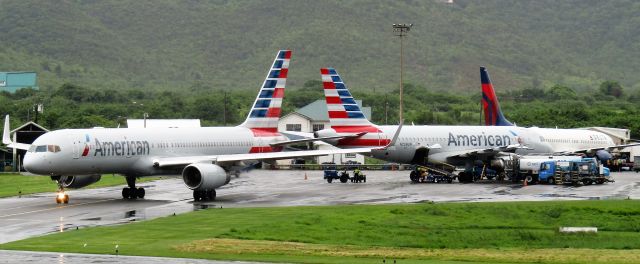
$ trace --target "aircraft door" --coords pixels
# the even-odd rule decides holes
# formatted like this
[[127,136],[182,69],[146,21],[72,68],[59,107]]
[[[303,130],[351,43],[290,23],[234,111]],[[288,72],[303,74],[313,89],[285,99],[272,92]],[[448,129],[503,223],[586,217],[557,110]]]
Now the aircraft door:
[[70,139],[72,142],[72,155],[73,159],[79,159],[80,155],[80,145],[82,141],[75,135],[70,135]]

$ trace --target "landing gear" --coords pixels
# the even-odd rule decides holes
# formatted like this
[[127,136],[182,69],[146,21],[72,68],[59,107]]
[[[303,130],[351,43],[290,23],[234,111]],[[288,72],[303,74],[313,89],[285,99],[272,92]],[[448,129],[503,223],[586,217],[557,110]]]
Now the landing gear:
[[59,191],[57,194],[55,199],[57,204],[62,204],[60,203],[68,204],[69,200],[69,195],[65,193],[63,192],[65,191]]
[[210,201],[215,200],[216,195],[216,191],[214,190],[194,190],[193,193],[194,201]]
[[[69,200],[69,195],[65,193],[64,188],[64,182],[65,178],[63,177],[57,177],[55,179],[58,185],[58,191],[56,194],[55,200],[57,204],[62,204],[60,203],[68,204]],[[53,176],[52,179],[54,179]]]
[[135,199],[140,198],[140,199],[144,198],[145,194],[145,189],[141,187],[137,188],[135,186],[136,177],[134,176],[126,176],[126,180],[129,187],[125,187],[122,191],[122,195],[124,199]]

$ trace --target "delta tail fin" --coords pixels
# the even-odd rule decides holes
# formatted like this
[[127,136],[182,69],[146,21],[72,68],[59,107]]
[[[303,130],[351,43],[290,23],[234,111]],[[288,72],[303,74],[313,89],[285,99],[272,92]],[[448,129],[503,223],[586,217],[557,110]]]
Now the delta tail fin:
[[266,78],[265,79],[250,111],[245,121],[240,126],[250,128],[256,136],[265,135],[273,135],[277,134],[278,122],[280,117],[282,101],[283,100],[291,55],[291,50],[280,50],[277,55]]
[[513,124],[505,118],[500,107],[495,91],[490,80],[489,75],[485,67],[480,67],[481,84],[482,92],[482,97],[481,101],[483,108],[485,123],[486,126],[513,126]]
[[338,135],[355,134],[360,133],[358,137],[345,138],[338,141],[338,146],[343,147],[378,147],[387,146],[391,140],[374,124],[368,120],[345,85],[341,78],[333,68],[322,68],[321,73],[329,119],[331,127]]

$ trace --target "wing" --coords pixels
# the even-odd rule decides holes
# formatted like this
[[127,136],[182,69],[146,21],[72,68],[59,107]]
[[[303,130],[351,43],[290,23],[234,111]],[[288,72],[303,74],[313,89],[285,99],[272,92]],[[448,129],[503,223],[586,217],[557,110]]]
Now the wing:
[[269,144],[272,146],[279,146],[295,144],[306,143],[312,142],[319,141],[334,139],[353,138],[360,137],[367,133],[368,132],[363,132],[354,134],[346,135],[335,136],[323,137],[317,137],[319,138],[308,137],[278,142]]
[[446,158],[464,158],[481,157],[492,156],[507,152],[513,152],[518,149],[528,148],[527,147],[519,144],[515,144],[506,146],[493,148],[477,149],[462,150],[458,151],[446,152]]
[[358,148],[354,149],[337,149],[315,150],[294,151],[284,152],[253,153],[243,154],[229,154],[219,155],[197,156],[171,157],[153,159],[153,167],[164,167],[186,165],[194,163],[200,163],[207,162],[216,163],[233,162],[249,160],[270,160],[287,159],[305,157],[326,156],[324,155],[355,153],[362,154],[370,153],[372,149],[370,148]]
[[611,150],[640,145],[640,143],[629,143],[631,144],[626,144],[618,145],[603,147],[594,148],[584,149],[578,149],[578,150],[562,152],[563,153],[589,153],[595,151],[602,150],[611,151]]

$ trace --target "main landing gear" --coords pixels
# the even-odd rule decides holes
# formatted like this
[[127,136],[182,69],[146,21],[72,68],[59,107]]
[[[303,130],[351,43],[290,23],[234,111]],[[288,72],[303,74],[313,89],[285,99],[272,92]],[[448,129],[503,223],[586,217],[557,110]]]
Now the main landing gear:
[[122,191],[122,195],[124,199],[131,199],[144,198],[145,194],[145,189],[141,187],[137,188],[135,186],[136,177],[134,176],[126,176],[126,180],[129,187],[125,187]]
[[216,191],[214,190],[194,190],[193,193],[194,201],[210,201],[215,200],[216,195]]

